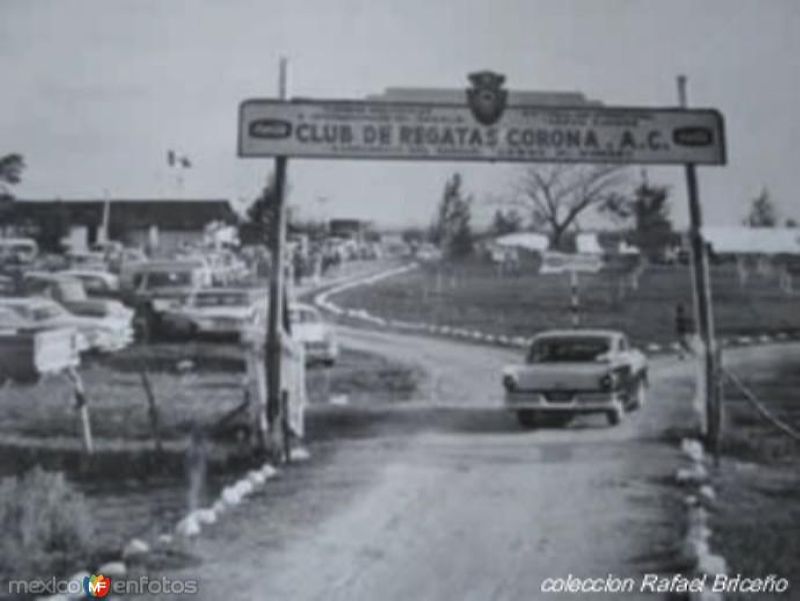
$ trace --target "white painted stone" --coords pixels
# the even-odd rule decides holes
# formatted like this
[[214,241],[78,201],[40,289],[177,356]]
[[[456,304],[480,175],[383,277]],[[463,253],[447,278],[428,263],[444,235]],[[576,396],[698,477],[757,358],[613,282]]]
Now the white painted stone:
[[108,577],[112,579],[117,578],[123,578],[127,573],[127,569],[125,563],[120,561],[116,561],[114,562],[109,562],[102,565],[97,569],[97,573]]
[[167,546],[172,544],[174,539],[172,535],[168,534],[165,533],[158,536],[157,541],[160,545],[162,545]]
[[238,493],[241,499],[251,494],[255,490],[252,484],[249,479],[245,479],[237,482],[234,486],[235,489]]
[[176,527],[176,533],[180,536],[187,537],[193,537],[199,535],[201,530],[200,526],[196,518],[193,514],[189,514],[178,523]]
[[699,493],[701,497],[705,501],[712,504],[716,501],[716,494],[712,486],[708,485],[704,485],[699,488]]
[[702,462],[704,455],[704,451],[702,443],[694,439],[684,438],[681,442],[681,451],[695,462]]
[[127,560],[128,559],[139,557],[148,554],[150,551],[150,547],[146,542],[136,538],[134,538],[125,545],[122,552],[122,558]]
[[[66,579],[68,590],[80,590],[81,592],[77,595],[68,594],[67,599],[84,599],[83,586],[84,579],[91,576],[89,572],[84,570],[71,575]],[[78,587],[71,583],[77,583]]]
[[256,470],[251,470],[253,471],[248,472],[248,478],[254,486],[258,487],[263,485],[266,481],[266,477],[260,471]]
[[278,475],[278,471],[271,463],[265,463],[260,470],[264,477],[268,480]]
[[646,349],[651,352],[658,352],[662,350],[662,348],[660,344],[656,343],[651,343],[647,345]]
[[292,461],[306,461],[311,458],[311,454],[304,446],[299,446],[293,449],[292,448],[291,457]]
[[227,506],[232,507],[237,506],[241,501],[241,495],[234,486],[230,486],[223,489],[221,496],[222,500]]
[[211,508],[203,509],[194,511],[195,518],[199,524],[204,525],[211,525],[217,522],[217,515],[215,511]]

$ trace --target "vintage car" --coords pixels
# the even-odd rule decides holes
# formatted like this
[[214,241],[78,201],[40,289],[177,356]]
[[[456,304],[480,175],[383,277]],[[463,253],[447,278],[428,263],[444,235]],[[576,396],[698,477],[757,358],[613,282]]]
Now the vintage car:
[[113,316],[98,317],[91,316],[75,315],[53,300],[42,297],[10,297],[0,299],[0,307],[14,312],[28,328],[55,328],[64,327],[76,329],[80,335],[78,345],[80,350],[96,350],[106,352],[117,351],[131,344],[133,340],[133,330],[129,319]]
[[23,278],[23,294],[28,295],[42,296],[56,301],[74,314],[87,316],[102,317],[114,316],[131,322],[133,317],[133,311],[116,300],[105,298],[90,298],[87,294],[86,285],[81,277],[72,275],[68,272],[47,273],[39,272],[27,272]]
[[172,334],[191,336],[205,335],[228,336],[238,336],[247,324],[266,322],[267,296],[263,289],[247,288],[205,288],[194,291],[183,305],[169,309],[162,316],[162,326]]
[[631,347],[625,334],[612,330],[575,329],[546,331],[534,337],[529,344],[524,364],[507,365],[503,371],[502,380],[505,391],[505,406],[515,412],[521,424],[529,427],[545,421],[565,421],[576,414],[597,412],[605,414],[610,424],[615,425],[621,421],[625,411],[640,407],[645,402],[648,379],[648,367],[646,357],[639,351]]
[[68,269],[59,273],[63,275],[76,278],[82,282],[86,292],[90,297],[105,298],[117,298],[120,292],[119,279],[115,274],[108,272],[93,270]]
[[145,340],[162,331],[162,318],[166,312],[181,307],[193,292],[202,287],[209,286],[211,281],[207,266],[199,261],[166,261],[150,261],[135,266],[130,273],[121,274],[120,279],[124,298],[128,304],[135,308],[137,325]]
[[9,379],[22,382],[35,381],[41,375],[59,373],[67,369],[76,367],[80,364],[79,345],[79,336],[75,328],[63,327],[50,328],[42,327],[32,327],[30,323],[8,307],[0,307],[0,383]]
[[303,344],[307,363],[321,363],[325,365],[333,365],[339,356],[339,348],[333,330],[330,325],[325,322],[317,309],[311,306],[297,303],[290,307],[290,320],[292,331],[292,337]]

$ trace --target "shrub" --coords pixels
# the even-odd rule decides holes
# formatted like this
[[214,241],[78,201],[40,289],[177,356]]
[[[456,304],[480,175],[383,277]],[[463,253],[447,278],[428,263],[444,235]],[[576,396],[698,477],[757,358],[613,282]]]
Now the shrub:
[[27,578],[53,574],[71,568],[70,564],[92,552],[93,536],[93,522],[84,496],[69,483],[61,472],[48,472],[36,467],[20,477],[5,478],[0,481],[0,531],[3,535],[0,539],[0,574],[14,578]]

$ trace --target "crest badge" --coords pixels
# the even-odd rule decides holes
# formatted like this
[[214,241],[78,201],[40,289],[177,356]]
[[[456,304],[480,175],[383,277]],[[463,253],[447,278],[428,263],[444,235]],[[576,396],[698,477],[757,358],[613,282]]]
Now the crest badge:
[[492,125],[498,121],[506,108],[508,92],[502,88],[506,76],[489,71],[482,71],[470,74],[468,77],[473,87],[466,89],[468,105],[473,115],[478,122],[487,126]]

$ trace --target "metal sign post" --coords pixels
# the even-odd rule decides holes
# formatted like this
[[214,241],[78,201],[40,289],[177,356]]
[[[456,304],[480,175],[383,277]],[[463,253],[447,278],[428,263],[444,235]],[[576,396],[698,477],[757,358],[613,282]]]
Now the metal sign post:
[[[716,346],[711,298],[710,279],[707,248],[702,236],[702,219],[695,165],[687,162],[685,168],[690,221],[689,238],[691,250],[695,319],[703,347],[704,378],[702,394],[704,399],[705,415],[705,433],[707,444],[713,451],[718,461],[721,429],[721,406],[717,381]],[[687,107],[686,76],[679,76],[677,81],[680,106]]]
[[[282,433],[280,426],[276,421],[281,411],[281,403],[282,319],[284,296],[283,291],[284,287],[283,252],[286,234],[285,184],[287,160],[286,156],[277,156],[275,160],[274,201],[271,240],[271,252],[272,266],[269,291],[268,320],[265,361],[268,382],[267,401],[267,420],[272,438],[277,444],[271,451],[275,452],[283,446],[281,442],[274,439]],[[285,100],[287,96],[287,62],[285,58],[280,59],[279,92],[280,98]]]

